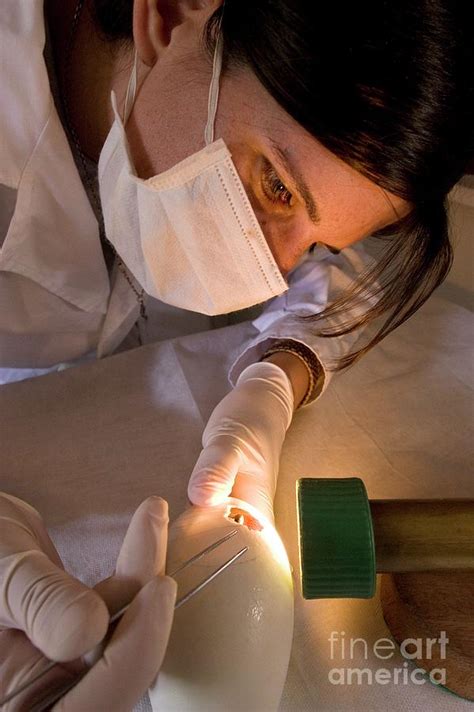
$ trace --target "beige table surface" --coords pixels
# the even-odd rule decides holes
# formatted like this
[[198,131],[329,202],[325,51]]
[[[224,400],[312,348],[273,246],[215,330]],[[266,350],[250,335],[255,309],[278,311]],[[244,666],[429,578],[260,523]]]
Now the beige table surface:
[[[157,343],[63,372],[0,388],[1,488],[32,503],[41,511],[68,570],[91,584],[110,574],[132,511],[148,494],[156,493],[168,499],[171,520],[185,508],[187,480],[200,450],[200,436],[212,408],[230,387],[226,379],[227,366],[253,330],[249,322]],[[319,401],[296,414],[284,447],[276,503],[277,524],[294,568],[298,572],[295,483],[300,476],[363,477],[371,498],[423,498],[474,497],[474,479],[472,475],[473,411],[472,388],[472,315],[464,308],[435,295],[418,314],[347,372],[336,377]],[[379,599],[303,601],[295,575],[295,634],[289,672],[280,707],[281,712],[397,710],[468,710],[473,706],[429,683],[332,685],[327,678],[332,667],[401,668],[404,659],[378,660],[370,650],[371,643],[388,634],[381,612]],[[368,656],[342,660],[339,654],[331,661],[328,638],[332,631],[368,641]],[[147,710],[149,703],[144,699],[136,709]]]

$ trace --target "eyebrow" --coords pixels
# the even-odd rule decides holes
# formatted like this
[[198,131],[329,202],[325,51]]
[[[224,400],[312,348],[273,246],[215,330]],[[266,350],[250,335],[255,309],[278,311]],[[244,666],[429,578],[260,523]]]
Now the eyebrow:
[[318,224],[321,220],[320,215],[313,197],[306,182],[299,171],[292,162],[288,152],[277,143],[273,139],[269,138],[271,144],[274,150],[296,187],[305,204],[308,215],[310,219],[314,224]]

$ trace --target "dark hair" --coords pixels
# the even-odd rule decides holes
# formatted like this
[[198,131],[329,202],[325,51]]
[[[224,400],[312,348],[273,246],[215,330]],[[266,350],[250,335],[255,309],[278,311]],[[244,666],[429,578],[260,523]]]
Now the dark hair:
[[[471,0],[369,0],[359,3],[320,3],[310,0],[226,0],[225,10],[217,10],[206,25],[204,43],[211,55],[219,23],[223,30],[226,63],[248,65],[266,89],[292,117],[330,151],[376,184],[410,202],[413,209],[392,228],[369,238],[383,245],[375,266],[362,273],[347,292],[340,295],[320,313],[298,318],[323,325],[313,333],[323,337],[340,336],[375,321],[381,326],[368,344],[330,365],[336,371],[351,364],[415,312],[446,277],[452,262],[446,203],[447,193],[462,175],[474,149],[474,63]],[[101,30],[112,39],[130,39],[133,0],[94,0]],[[377,300],[360,316],[350,316],[351,307],[364,303],[368,285],[376,285]],[[337,328],[323,328],[329,318],[338,324]]]

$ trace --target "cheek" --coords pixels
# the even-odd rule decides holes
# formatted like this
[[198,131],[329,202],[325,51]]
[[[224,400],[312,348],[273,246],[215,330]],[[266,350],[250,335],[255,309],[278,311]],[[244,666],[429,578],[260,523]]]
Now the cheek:
[[349,219],[345,222],[338,220],[334,223],[325,225],[323,230],[321,230],[317,240],[327,244],[339,250],[343,249],[363,239],[372,232],[370,221],[365,221],[357,217],[352,220]]
[[389,222],[394,215],[382,192],[378,188],[367,190],[355,185],[351,191],[344,185],[336,191],[320,201],[321,214],[324,218],[318,226],[318,239],[338,249],[343,249],[371,234],[385,219]]

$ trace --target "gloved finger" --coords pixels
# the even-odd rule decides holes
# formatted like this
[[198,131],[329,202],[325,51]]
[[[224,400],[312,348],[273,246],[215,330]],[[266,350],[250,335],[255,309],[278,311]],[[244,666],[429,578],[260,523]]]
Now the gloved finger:
[[49,663],[39,650],[33,646],[24,633],[18,630],[4,630],[0,635],[0,700],[27,682],[40,675],[38,679],[0,708],[4,712],[23,712],[33,709],[35,703],[47,697],[52,689],[56,689],[74,678],[76,673],[73,669],[67,670],[61,665],[57,665],[47,672],[43,672]]
[[152,683],[162,664],[167,646],[173,618],[177,587],[176,582],[169,577],[157,577],[144,586],[135,598],[117,627],[101,658],[73,690],[54,706],[53,712],[102,712],[107,709],[116,712],[129,712],[140,697]]
[[226,436],[217,437],[209,444],[201,452],[189,480],[187,493],[190,500],[193,504],[201,506],[211,506],[216,505],[224,501],[231,491],[241,463],[241,454],[237,447],[231,444]]
[[161,575],[165,573],[169,517],[167,501],[159,497],[153,496],[146,499],[135,512],[126,533],[118,558],[114,575],[96,585],[95,590],[106,603],[110,612],[114,613],[130,602],[140,589],[149,581],[157,575]]
[[36,549],[43,551],[58,567],[63,568],[60,558],[46,531],[43,521],[37,510],[27,503],[11,495],[0,493],[0,530],[2,534],[0,541],[0,558],[16,553]]
[[69,660],[78,656],[95,644],[104,633],[107,623],[107,610],[96,594],[65,572],[59,556],[47,533],[39,513],[29,504],[13,496],[2,493],[0,497],[0,529],[2,533],[0,541],[0,627],[21,629],[45,655],[57,660]]
[[273,503],[275,488],[268,481],[269,477],[263,477],[263,472],[261,478],[255,477],[255,475],[243,472],[239,472],[236,478],[231,494],[232,497],[242,500],[251,504],[267,518],[272,523],[274,523],[274,518]]
[[168,504],[162,497],[151,496],[140,505],[133,516],[118,557],[116,568],[116,575],[135,579],[140,588],[157,575],[164,574],[166,562],[167,538],[167,532],[169,519]]
[[48,658],[58,661],[68,661],[78,657],[90,649],[102,639],[107,629],[109,617],[106,605],[96,593],[61,569],[42,552],[37,550],[31,550],[5,557],[0,562],[0,571],[2,582],[0,609],[0,626],[22,630],[36,647]]

